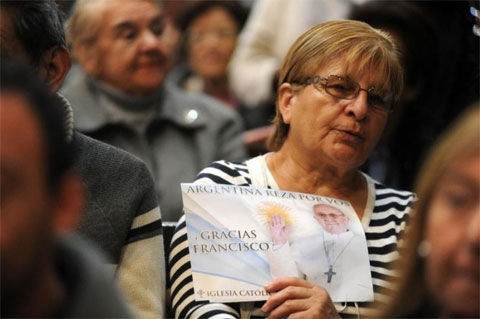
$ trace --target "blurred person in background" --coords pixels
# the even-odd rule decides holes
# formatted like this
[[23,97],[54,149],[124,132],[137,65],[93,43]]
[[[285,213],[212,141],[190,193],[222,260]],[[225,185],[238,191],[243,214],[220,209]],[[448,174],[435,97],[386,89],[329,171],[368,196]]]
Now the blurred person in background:
[[179,26],[183,36],[183,53],[185,57],[184,64],[176,68],[169,76],[176,84],[190,92],[203,92],[222,101],[232,108],[237,110],[241,107],[238,100],[233,97],[228,86],[227,69],[231,56],[235,48],[238,34],[242,28],[247,16],[246,9],[237,1],[215,1],[207,0],[193,2],[182,15],[179,20]]
[[311,27],[321,22],[346,17],[352,4],[365,2],[367,0],[347,0],[343,1],[333,0],[257,0],[253,5],[245,27],[240,35],[237,48],[234,53],[230,67],[229,74],[231,87],[236,96],[248,107],[252,108],[261,107],[270,107],[274,116],[276,81],[281,64],[290,46],[300,35]]
[[390,33],[394,38],[402,54],[402,64],[405,69],[405,89],[395,110],[391,115],[384,134],[381,141],[364,167],[367,172],[381,181],[402,188],[411,189],[415,178],[428,148],[442,131],[448,126],[465,107],[479,99],[479,38],[470,30],[475,21],[468,11],[469,7],[467,1],[389,1],[370,1],[363,4],[354,6],[349,15],[350,19],[362,21]]
[[84,201],[84,188],[81,180],[73,168],[73,147],[64,134],[63,119],[63,107],[32,72],[2,54],[0,81],[0,110],[1,216],[0,248],[1,296],[1,318],[19,317],[34,318],[133,318],[112,279],[100,260],[100,254],[92,246],[73,234],[81,218]]
[[418,200],[410,227],[405,235],[404,257],[398,262],[399,276],[397,289],[393,291],[394,298],[384,314],[384,318],[478,318],[480,313],[480,104],[478,102],[470,109],[466,111],[450,129],[433,147],[421,169],[416,186]]
[[[199,184],[227,184],[259,187],[314,194],[346,200],[350,202],[365,232],[369,254],[369,263],[375,300],[383,300],[394,275],[389,268],[398,257],[397,243],[402,237],[415,197],[411,192],[393,189],[378,182],[359,170],[380,138],[389,115],[401,95],[403,86],[403,74],[397,49],[389,35],[362,22],[346,20],[336,20],[317,25],[306,32],[294,42],[285,59],[278,83],[277,110],[274,133],[268,143],[272,152],[241,163],[218,161],[199,173],[195,182]],[[281,318],[289,316],[299,318],[337,318],[341,315],[366,315],[375,310],[371,302],[346,302],[333,304],[327,291],[322,287],[296,277],[280,278],[266,286],[266,290],[272,293],[266,303],[240,303],[232,304],[199,302],[195,300],[185,220],[182,216],[173,238],[170,254],[170,279],[172,283],[172,303],[176,318],[207,318],[217,316],[224,318],[259,317]]]
[[235,161],[244,159],[246,155],[242,139],[243,126],[237,113],[218,101],[201,94],[189,94],[164,82],[175,49],[172,40],[164,38],[166,28],[171,21],[164,15],[159,1],[151,0],[78,0],[67,25],[74,53],[82,69],[67,84],[62,91],[73,104],[77,128],[89,136],[124,149],[145,161],[154,177],[164,220],[176,223],[182,211],[180,183],[192,181],[200,169],[215,160],[225,158]]
[[437,78],[439,61],[437,53],[440,39],[429,16],[413,3],[406,1],[392,1],[387,4],[383,1],[377,0],[354,6],[349,15],[350,19],[365,22],[376,28],[384,30],[392,35],[401,53],[401,58],[405,73],[405,88],[395,110],[390,116],[382,139],[363,168],[380,181],[399,187],[412,189],[413,180],[426,147],[432,143],[432,127],[434,123],[430,120],[432,104],[438,94],[434,89]]
[[[169,75],[167,80],[189,92],[202,92],[220,100],[238,112],[242,117],[246,131],[243,135],[244,142],[250,155],[266,151],[265,142],[272,130],[269,126],[272,117],[265,113],[266,108],[247,108],[231,91],[228,80],[228,66],[237,43],[237,38],[246,20],[248,11],[243,7],[239,1],[201,1],[191,2],[178,19],[179,28],[183,34],[183,40],[181,48],[181,55],[184,61],[176,67]],[[260,126],[266,126],[259,129]]]
[[[165,270],[161,216],[156,197],[154,183],[146,165],[138,159],[124,151],[90,138],[73,129],[72,107],[69,101],[57,93],[55,96],[64,111],[63,123],[65,138],[70,140],[74,167],[82,175],[86,188],[85,212],[79,226],[79,233],[85,236],[101,247],[108,257],[104,264],[117,280],[135,314],[144,318],[155,318],[162,317],[164,313],[165,285]],[[62,15],[53,0],[35,1],[4,1],[0,1],[0,49],[2,53],[17,57],[30,66],[44,81],[54,93],[59,89],[70,68],[71,61],[66,42]]]

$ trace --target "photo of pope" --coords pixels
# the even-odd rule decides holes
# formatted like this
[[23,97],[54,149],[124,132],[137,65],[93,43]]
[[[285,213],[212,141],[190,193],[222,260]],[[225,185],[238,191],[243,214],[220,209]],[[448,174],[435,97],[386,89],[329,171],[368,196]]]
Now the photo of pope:
[[[365,299],[371,289],[371,279],[368,267],[364,267],[369,263],[358,263],[359,260],[367,260],[366,251],[363,257],[358,255],[362,251],[362,246],[366,247],[365,238],[348,229],[351,222],[359,223],[358,219],[353,221],[341,210],[335,206],[324,204],[317,204],[312,207],[312,217],[315,221],[312,225],[312,230],[294,238],[290,238],[291,226],[286,223],[283,214],[273,215],[268,225],[269,230],[272,238],[273,248],[269,253],[270,271],[273,277],[298,277],[326,288],[330,293],[333,300],[344,301],[351,299],[355,295]],[[355,267],[348,267],[348,265],[355,265]]]

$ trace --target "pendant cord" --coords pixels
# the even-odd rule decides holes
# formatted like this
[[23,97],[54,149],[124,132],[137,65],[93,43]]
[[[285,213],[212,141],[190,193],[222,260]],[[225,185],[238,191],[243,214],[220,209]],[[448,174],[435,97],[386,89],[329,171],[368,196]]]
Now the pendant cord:
[[331,264],[328,257],[328,255],[325,242],[325,236],[322,237],[323,242],[323,246],[326,258],[329,265],[329,266],[333,267],[335,264],[337,260],[343,253],[353,239],[354,235],[353,235],[347,243],[333,261]]

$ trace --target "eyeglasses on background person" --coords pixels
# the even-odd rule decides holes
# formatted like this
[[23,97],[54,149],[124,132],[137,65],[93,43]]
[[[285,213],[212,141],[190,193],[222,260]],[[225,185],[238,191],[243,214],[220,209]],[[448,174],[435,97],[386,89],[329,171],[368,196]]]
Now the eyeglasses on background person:
[[215,29],[217,30],[195,31],[191,31],[188,35],[188,41],[191,43],[198,43],[203,42],[209,38],[210,37],[215,37],[216,39],[221,41],[226,40],[234,40],[237,35],[237,31],[233,29]]

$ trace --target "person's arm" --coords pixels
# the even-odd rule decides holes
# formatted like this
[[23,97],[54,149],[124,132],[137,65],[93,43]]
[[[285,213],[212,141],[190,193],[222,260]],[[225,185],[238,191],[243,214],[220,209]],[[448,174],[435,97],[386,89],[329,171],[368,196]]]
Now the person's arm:
[[160,209],[157,207],[151,211],[136,217],[133,223],[117,269],[116,275],[119,285],[124,293],[129,304],[139,318],[162,318],[165,313],[165,270],[164,259],[163,238],[161,234],[161,226]]
[[203,302],[195,301],[194,294],[193,282],[188,244],[185,216],[183,215],[180,219],[172,240],[169,257],[170,269],[171,295],[172,305],[175,318],[218,318],[227,319],[240,317],[238,311],[228,304]]
[[268,228],[272,239],[273,249],[267,252],[267,256],[270,266],[270,273],[273,278],[295,276],[299,276],[295,262],[291,253],[288,238],[290,231],[289,227],[285,224],[285,220],[282,215],[273,215],[271,219],[268,223]]
[[275,51],[275,40],[279,37],[277,23],[281,23],[278,10],[282,8],[282,3],[278,3],[278,0],[258,0],[254,5],[247,23],[239,37],[237,46],[229,66],[229,79],[231,88],[237,97],[248,107],[256,107],[267,101],[273,97],[273,85],[272,83],[275,73],[280,67],[281,59]]
[[145,163],[125,151],[75,132],[73,136],[75,167],[84,179],[89,196],[85,212],[79,232],[100,246],[108,256],[110,269],[115,268],[115,276],[128,304],[141,318],[162,318],[165,313],[165,271],[164,251],[160,212],[156,196],[154,181]]
[[140,179],[143,193],[136,215],[133,221],[125,243],[119,263],[117,267],[116,276],[120,287],[124,293],[129,304],[132,308],[138,318],[164,318],[165,314],[165,266],[161,216],[160,210],[156,203],[156,195],[153,180],[145,166],[144,171]]

